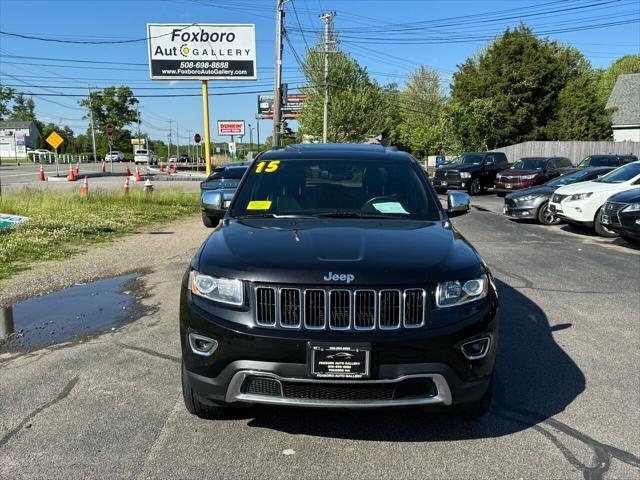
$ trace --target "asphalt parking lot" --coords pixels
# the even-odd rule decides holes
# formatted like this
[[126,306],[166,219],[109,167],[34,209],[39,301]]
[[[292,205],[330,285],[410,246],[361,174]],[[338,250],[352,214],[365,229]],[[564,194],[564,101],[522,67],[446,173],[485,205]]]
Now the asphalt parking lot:
[[[353,412],[259,408],[239,410],[234,417],[220,421],[204,421],[186,413],[180,393],[180,353],[177,318],[180,279],[192,254],[209,232],[195,218],[162,228],[161,242],[171,254],[150,258],[143,272],[133,263],[131,269],[140,272],[134,321],[103,334],[28,352],[0,352],[0,478],[301,478],[441,478],[640,479],[640,375],[640,251],[622,240],[603,239],[567,226],[550,227],[510,221],[499,214],[503,200],[487,195],[473,198],[472,212],[452,220],[458,229],[479,250],[499,281],[501,331],[494,402],[489,415],[475,422],[413,410]],[[88,259],[69,260],[69,268]],[[122,256],[134,253],[120,246]],[[47,269],[39,269],[46,281]]]

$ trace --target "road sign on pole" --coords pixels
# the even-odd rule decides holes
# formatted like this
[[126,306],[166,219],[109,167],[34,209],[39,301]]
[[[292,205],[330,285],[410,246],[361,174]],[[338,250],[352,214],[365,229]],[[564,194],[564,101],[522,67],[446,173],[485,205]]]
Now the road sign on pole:
[[47,137],[46,142],[50,145],[55,149],[56,149],[62,144],[64,140],[57,132],[54,131]]
[[194,136],[194,140],[196,144],[199,144],[201,140],[201,138],[200,134],[196,133]]
[[106,132],[108,136],[108,137],[112,137],[113,133],[113,125],[111,124],[107,124],[106,127]]

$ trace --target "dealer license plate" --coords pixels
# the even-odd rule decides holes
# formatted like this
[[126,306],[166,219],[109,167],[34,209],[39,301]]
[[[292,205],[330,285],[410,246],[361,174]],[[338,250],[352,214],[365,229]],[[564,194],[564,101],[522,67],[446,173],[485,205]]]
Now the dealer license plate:
[[308,354],[309,372],[312,377],[320,378],[341,379],[355,379],[368,378],[370,375],[370,357],[371,347],[367,345],[318,344],[309,343],[308,350]]

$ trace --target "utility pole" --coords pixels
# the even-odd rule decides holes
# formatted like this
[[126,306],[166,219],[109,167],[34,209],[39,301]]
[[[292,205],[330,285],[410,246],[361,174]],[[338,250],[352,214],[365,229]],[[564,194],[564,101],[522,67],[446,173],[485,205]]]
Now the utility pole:
[[319,17],[324,23],[324,100],[323,123],[323,143],[328,143],[328,116],[329,94],[328,76],[329,72],[329,65],[328,61],[330,52],[329,45],[335,43],[331,40],[332,24],[333,18],[336,14],[334,11],[320,15]]
[[190,158],[192,158],[191,151],[191,131],[192,130],[188,129],[188,141],[187,156]]
[[280,146],[281,122],[281,84],[282,62],[282,52],[283,48],[282,39],[282,34],[284,14],[284,6],[285,0],[277,0],[276,31],[275,62],[275,81],[274,90],[273,113],[273,129],[272,146],[276,148]]
[[89,103],[90,117],[92,137],[92,145],[93,151],[94,163],[97,163],[96,139],[95,132],[93,113],[92,107],[91,90],[89,86]]
[[171,157],[171,151],[172,131],[172,120],[169,120],[169,134],[168,143],[167,156],[167,160],[168,162],[170,155]]
[[178,126],[178,122],[176,120],[176,154],[178,158],[180,153],[179,148],[180,148],[179,143],[180,143],[179,136]]

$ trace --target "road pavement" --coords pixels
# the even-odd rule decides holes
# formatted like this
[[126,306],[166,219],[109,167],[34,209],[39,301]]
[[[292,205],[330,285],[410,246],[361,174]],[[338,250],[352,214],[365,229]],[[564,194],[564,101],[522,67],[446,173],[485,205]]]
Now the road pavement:
[[[180,223],[178,228],[164,226],[165,235],[158,237],[168,254],[150,259],[141,281],[141,315],[135,322],[101,335],[27,353],[0,355],[0,478],[124,478],[433,478],[640,479],[640,371],[640,252],[621,240],[600,239],[585,231],[516,223],[497,214],[502,201],[492,196],[475,197],[473,211],[452,221],[476,247],[497,276],[501,305],[501,324],[495,399],[489,414],[476,422],[413,410],[349,412],[266,408],[243,409],[225,421],[204,421],[185,412],[180,391],[180,351],[178,333],[178,299],[180,278],[197,246],[209,232],[195,219]],[[119,255],[135,255],[135,249],[120,249]]]

